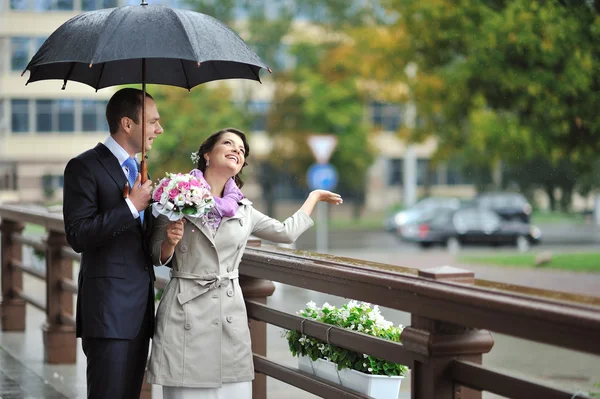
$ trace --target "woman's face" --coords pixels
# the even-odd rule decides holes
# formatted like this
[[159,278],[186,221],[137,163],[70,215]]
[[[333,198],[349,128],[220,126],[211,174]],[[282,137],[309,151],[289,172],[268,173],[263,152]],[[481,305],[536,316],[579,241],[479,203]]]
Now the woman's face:
[[230,176],[235,176],[240,172],[245,162],[245,156],[246,150],[242,139],[235,133],[226,132],[220,136],[213,148],[209,153],[205,154],[205,158],[209,158],[209,168],[225,172]]

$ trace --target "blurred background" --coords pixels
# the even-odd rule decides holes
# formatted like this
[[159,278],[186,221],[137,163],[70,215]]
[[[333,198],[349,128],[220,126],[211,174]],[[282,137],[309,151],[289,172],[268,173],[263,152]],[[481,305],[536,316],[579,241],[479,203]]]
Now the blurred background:
[[[307,169],[316,162],[307,142],[308,135],[334,135],[338,141],[329,162],[338,171],[336,190],[344,196],[344,206],[328,210],[329,240],[327,248],[404,248],[410,251],[443,247],[451,253],[482,247],[522,253],[546,249],[588,251],[598,242],[600,165],[597,155],[600,142],[600,88],[599,75],[600,1],[577,2],[508,0],[489,0],[480,2],[388,0],[223,0],[153,1],[210,14],[232,26],[274,71],[262,73],[262,84],[237,80],[210,83],[191,90],[151,86],[148,91],[157,99],[165,131],[149,155],[150,172],[156,180],[167,171],[186,171],[193,167],[188,157],[210,133],[227,126],[239,127],[250,135],[251,153],[245,173],[246,193],[261,210],[281,219],[295,211],[308,192]],[[41,82],[25,87],[28,75],[20,76],[31,57],[51,32],[69,18],[83,11],[139,3],[129,0],[0,0],[0,201],[61,205],[64,166],[68,159],[103,140],[109,132],[104,117],[105,104],[116,88],[96,91],[74,82],[62,91],[62,82]],[[308,234],[297,244],[304,249],[315,249],[315,238]]]
[[[475,271],[476,278],[507,284],[562,291],[577,295],[600,296],[600,78],[600,0],[560,1],[524,0],[183,0],[149,0],[153,3],[211,14],[235,29],[274,71],[261,73],[262,83],[239,81],[212,82],[191,90],[152,86],[147,89],[156,98],[165,131],[149,153],[150,172],[155,181],[167,172],[191,170],[190,155],[208,135],[227,126],[236,127],[248,133],[251,149],[244,175],[244,191],[259,210],[282,220],[297,210],[310,190],[306,172],[316,161],[307,140],[309,136],[335,136],[337,143],[328,162],[337,172],[335,190],[344,196],[344,206],[326,208],[326,216],[294,244],[296,248],[414,268],[451,265]],[[80,12],[138,3],[131,0],[0,0],[0,202],[30,203],[61,209],[64,167],[70,158],[104,140],[109,133],[104,115],[106,103],[117,87],[95,91],[72,81],[63,92],[62,81],[40,82],[25,87],[28,75],[20,76],[29,60],[52,31]],[[598,358],[529,344],[521,346],[497,333],[497,349],[485,361],[500,368],[513,356],[527,354],[520,364],[510,359],[515,370],[564,386],[589,391],[598,381]],[[309,300],[337,300],[306,291],[291,293],[290,287],[279,286],[272,300],[293,312]],[[408,324],[409,320],[390,312],[392,319]],[[327,223],[327,244],[323,245],[323,226]],[[280,330],[272,329],[269,334],[280,336]]]

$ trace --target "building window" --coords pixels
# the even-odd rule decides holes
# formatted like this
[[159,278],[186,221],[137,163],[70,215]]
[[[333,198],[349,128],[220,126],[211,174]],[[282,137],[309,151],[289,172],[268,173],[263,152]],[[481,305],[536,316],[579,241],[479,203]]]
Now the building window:
[[87,132],[108,131],[108,127],[105,116],[106,101],[86,100],[82,100],[82,131]]
[[[82,11],[91,11],[106,8],[112,8],[117,7],[117,0],[82,0]],[[136,3],[139,4],[139,2]]]
[[58,132],[74,132],[75,128],[75,121],[74,100],[68,100],[62,99],[58,101]]
[[25,10],[29,9],[29,0],[10,0],[10,8],[14,10]]
[[53,101],[51,100],[36,100],[35,107],[36,105],[36,130],[39,132],[45,133],[54,131],[53,115],[54,115],[52,107]]
[[26,67],[29,61],[29,51],[30,39],[25,37],[11,37],[11,69],[14,71],[22,72]]
[[29,101],[25,99],[12,99],[11,102],[11,109],[12,114],[11,123],[11,132],[21,133],[29,131]]
[[428,159],[417,159],[417,185],[420,186],[426,185],[431,183],[431,172],[429,168],[430,163]]
[[389,161],[388,182],[388,186],[397,186],[403,184],[403,159],[390,159]]
[[34,0],[34,11],[69,11],[74,10],[73,0]]
[[395,131],[401,126],[402,113],[400,105],[377,102],[375,101],[370,104],[371,118],[371,123],[376,126],[380,127],[386,131]]

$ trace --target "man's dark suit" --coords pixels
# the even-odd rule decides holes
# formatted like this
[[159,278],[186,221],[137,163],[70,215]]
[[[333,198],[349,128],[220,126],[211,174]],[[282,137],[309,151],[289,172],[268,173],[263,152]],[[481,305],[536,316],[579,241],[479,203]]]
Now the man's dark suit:
[[81,337],[88,364],[87,370],[88,398],[132,399],[139,397],[147,357],[149,340],[154,329],[154,273],[149,254],[147,237],[151,232],[152,214],[146,209],[143,226],[133,216],[123,196],[122,191],[127,179],[118,160],[104,144],[98,144],[95,148],[87,151],[69,161],[64,172],[64,203],[63,208],[65,227],[68,242],[75,251],[82,253],[81,267],[79,275],[76,320],[77,337]]

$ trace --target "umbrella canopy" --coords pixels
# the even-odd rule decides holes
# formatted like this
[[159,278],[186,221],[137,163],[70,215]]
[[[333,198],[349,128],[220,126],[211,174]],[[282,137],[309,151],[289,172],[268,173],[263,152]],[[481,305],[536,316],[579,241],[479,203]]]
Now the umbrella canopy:
[[199,84],[214,80],[238,78],[260,81],[259,72],[261,68],[268,68],[247,44],[233,31],[217,19],[197,12],[173,9],[164,6],[144,5],[138,6],[126,6],[83,13],[72,18],[59,27],[44,43],[26,67],[30,72],[28,83],[42,80],[59,79],[64,81],[63,89],[68,80],[84,83],[96,89],[125,84],[147,83],[177,86],[189,89]]
[[[83,13],[72,18],[59,27],[43,44],[31,60],[23,73],[30,70],[30,76],[27,83],[55,79],[63,80],[63,91],[69,80],[84,83],[96,89],[117,85],[141,83],[143,92],[142,120],[145,120],[146,83],[178,86],[189,90],[196,85],[215,80],[240,78],[260,81],[259,72],[262,67],[270,70],[246,43],[233,31],[217,19],[197,12],[173,9],[157,5],[147,5],[144,0],[140,6],[126,6]],[[147,168],[145,149],[143,145],[141,166],[142,182],[146,182]],[[142,122],[142,141],[146,142],[145,124]]]

